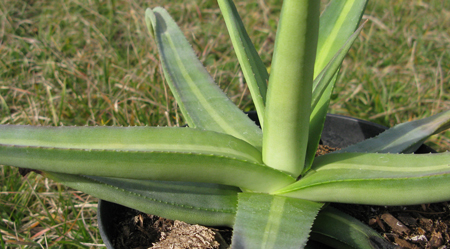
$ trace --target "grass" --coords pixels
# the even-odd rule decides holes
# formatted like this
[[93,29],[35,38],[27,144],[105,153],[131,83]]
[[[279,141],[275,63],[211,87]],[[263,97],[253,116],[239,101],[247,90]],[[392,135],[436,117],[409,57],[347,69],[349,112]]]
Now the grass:
[[[429,116],[450,108],[449,104],[450,76],[450,36],[448,32],[450,28],[450,2],[443,1],[388,1],[370,1],[366,13],[369,22],[351,51],[344,64],[340,81],[335,90],[336,97],[331,106],[332,112],[358,117],[388,126],[407,121]],[[445,136],[435,136],[431,141],[430,145],[439,150],[446,150],[450,148],[450,133],[446,132]]]
[[[173,99],[163,81],[154,43],[149,37],[142,17],[146,7],[165,6],[178,22],[199,56],[218,83],[244,111],[253,108],[216,3],[212,0],[186,1],[171,1],[153,0],[150,5],[144,1],[77,1],[73,0],[53,1],[46,0],[14,1],[0,0],[0,124],[62,125],[148,125],[175,126],[183,123]],[[330,112],[357,117],[389,126],[402,122],[428,116],[450,107],[449,83],[450,77],[450,2],[445,0],[415,1],[395,1],[379,0],[369,2],[366,15],[369,21],[344,63],[331,105]],[[95,248],[102,245],[96,226],[96,199],[47,180],[33,173],[26,178],[21,178],[16,168],[2,166],[0,173],[1,246],[9,248]],[[251,0],[237,3],[252,38],[265,63],[269,68],[281,0]],[[450,148],[450,132],[432,138],[430,144],[442,151]]]

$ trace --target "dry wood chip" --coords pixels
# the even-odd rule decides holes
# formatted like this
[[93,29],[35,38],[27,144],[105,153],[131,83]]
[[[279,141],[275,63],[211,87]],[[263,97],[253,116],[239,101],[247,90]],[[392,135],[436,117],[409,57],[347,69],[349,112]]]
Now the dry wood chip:
[[426,218],[421,217],[419,221],[420,224],[422,228],[429,232],[432,232],[433,228],[433,220]]
[[397,237],[396,237],[394,241],[398,245],[402,248],[413,249],[422,249],[416,245],[410,243],[404,240]]
[[430,247],[431,248],[437,248],[443,245],[444,241],[441,233],[439,232],[433,232],[431,236],[431,238],[428,244]]
[[377,215],[376,220],[376,221],[379,227],[384,231],[386,231],[385,227],[384,227],[383,223]]
[[417,227],[416,230],[419,235],[425,235],[426,233],[426,232],[423,228],[419,227]]
[[416,226],[417,224],[417,220],[409,214],[405,213],[399,213],[397,216],[398,219],[407,226]]
[[408,234],[410,233],[410,229],[407,227],[401,222],[390,214],[388,213],[386,213],[381,216],[381,217],[384,222],[390,226],[392,230],[398,233],[403,234]]

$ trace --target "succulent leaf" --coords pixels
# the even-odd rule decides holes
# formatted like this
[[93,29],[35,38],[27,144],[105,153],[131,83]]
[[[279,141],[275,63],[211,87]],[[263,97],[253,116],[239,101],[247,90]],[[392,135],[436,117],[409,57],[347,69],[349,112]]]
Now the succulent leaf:
[[45,172],[46,176],[68,186],[105,200],[119,204],[148,213],[171,219],[176,219],[191,223],[213,226],[232,226],[234,222],[237,203],[237,193],[241,191],[237,188],[223,185],[199,183],[177,182],[171,182],[100,177],[72,175],[52,172]]
[[[241,19],[232,0],[219,0],[218,2],[228,30],[232,42],[243,73],[252,96],[252,98],[259,117],[264,117],[267,88],[267,84],[269,77],[267,70],[256,50],[246,31]],[[264,124],[262,119],[260,119],[261,128]]]
[[417,150],[427,138],[444,130],[450,128],[450,110],[422,119],[408,122],[397,125],[393,127],[373,138],[367,139],[361,142],[335,152],[335,153],[354,152],[369,152],[392,153],[411,153]]
[[295,183],[273,193],[280,195],[322,202],[335,202],[374,205],[410,205],[445,201],[450,199],[450,192],[441,190],[450,188],[450,153],[424,154],[392,154],[370,153],[331,153],[316,158],[310,171],[301,179]]
[[239,249],[268,248],[303,248],[308,240],[310,230],[316,216],[323,204],[293,198],[289,198],[264,194],[246,193],[238,193],[238,205],[232,241],[232,248]]
[[225,94],[215,83],[195,54],[192,48],[175,22],[163,8],[158,7],[152,10],[147,9],[145,19],[150,33],[154,38],[157,44],[165,78],[189,126],[193,128],[200,128],[232,135],[249,143],[257,148],[261,148],[262,144],[262,135],[261,131]]
[[287,172],[296,178],[303,171],[308,140],[308,136],[314,64],[316,54],[319,20],[320,1],[312,0],[285,0],[283,3],[277,32],[268,90],[266,106],[266,112],[264,117],[263,158],[264,163],[271,167]]
[[317,150],[324,124],[326,112],[325,107],[328,107],[328,103],[325,105],[318,105],[319,102],[324,99],[329,99],[329,93],[327,96],[326,91],[329,87],[333,88],[335,83],[338,71],[342,62],[351,46],[362,30],[363,24],[350,37],[340,50],[336,54],[333,58],[322,71],[314,80],[311,108],[312,112],[310,116],[308,145],[306,157],[306,163],[304,171],[305,172],[310,168],[315,156]]
[[279,171],[263,165],[260,161],[261,155],[257,149],[243,141],[228,135],[214,132],[188,128],[170,128],[136,127],[123,128],[115,127],[49,127],[15,126],[0,126],[0,164],[8,165],[45,171],[73,174],[137,179],[204,182],[238,186],[249,190],[265,192],[278,188],[293,182],[293,178]]
[[396,247],[382,237],[375,231],[360,221],[330,206],[326,206],[319,212],[313,225],[310,239],[335,248],[362,249],[394,249]]

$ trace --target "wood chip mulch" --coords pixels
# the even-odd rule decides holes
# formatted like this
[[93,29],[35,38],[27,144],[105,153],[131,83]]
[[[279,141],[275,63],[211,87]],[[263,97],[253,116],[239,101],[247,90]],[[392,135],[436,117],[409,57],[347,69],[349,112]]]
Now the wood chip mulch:
[[387,239],[393,243],[398,245],[402,248],[413,249],[418,249],[422,248],[431,249],[445,249],[450,248],[450,236],[449,232],[450,220],[450,205],[446,202],[440,203],[409,206],[395,206],[391,207],[381,206],[356,205],[344,204],[331,204],[335,207],[349,214],[370,226],[381,234]]

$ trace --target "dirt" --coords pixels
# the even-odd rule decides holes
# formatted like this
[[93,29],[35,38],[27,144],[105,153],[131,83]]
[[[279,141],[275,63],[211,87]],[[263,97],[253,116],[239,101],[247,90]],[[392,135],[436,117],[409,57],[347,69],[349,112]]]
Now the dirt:
[[351,215],[372,227],[390,241],[404,248],[423,248],[432,249],[436,248],[443,249],[450,248],[450,236],[448,227],[450,226],[450,205],[446,202],[440,203],[409,206],[395,206],[389,207],[361,205],[339,204],[333,204],[333,206]]
[[149,248],[156,249],[164,249],[168,248],[177,249],[193,248],[198,249],[226,249],[231,242],[231,238],[232,230],[228,228],[220,228],[206,227],[198,225],[193,225],[180,221],[175,221],[143,213],[129,208],[127,212],[122,216],[113,218],[121,218],[114,222],[115,228],[119,230],[118,236],[112,241],[116,249],[145,249]]

